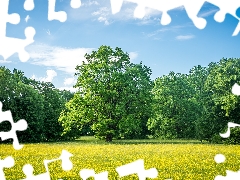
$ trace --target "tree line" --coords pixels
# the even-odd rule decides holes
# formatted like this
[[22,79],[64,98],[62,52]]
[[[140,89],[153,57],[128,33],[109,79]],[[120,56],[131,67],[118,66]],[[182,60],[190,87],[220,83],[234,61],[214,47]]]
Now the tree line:
[[[17,131],[17,134],[21,142],[30,142],[53,141],[62,140],[61,132],[64,130],[58,120],[59,115],[65,107],[65,103],[69,101],[73,97],[73,93],[65,90],[61,91],[59,89],[55,88],[53,84],[49,82],[43,82],[37,81],[33,79],[27,78],[22,71],[15,69],[11,72],[10,70],[5,67],[0,67],[0,100],[3,105],[2,111],[10,110],[11,111],[14,122],[16,122],[21,119],[25,119],[28,124],[27,130],[23,131]],[[9,131],[11,127],[10,123],[6,120],[0,124],[0,131]]]
[[[129,54],[124,52],[118,47],[114,49],[108,46],[102,46],[96,51],[85,55],[86,61],[76,67],[77,82],[74,87],[77,88],[77,93],[72,93],[66,90],[62,91],[57,89],[50,83],[36,81],[25,77],[22,71],[14,69],[13,73],[4,67],[0,68],[0,83],[1,94],[0,99],[3,103],[4,109],[12,111],[14,120],[23,119],[27,120],[29,127],[26,132],[20,132],[22,140],[29,141],[46,141],[78,138],[82,135],[93,135],[98,138],[108,141],[115,139],[122,139],[145,138],[151,136],[163,139],[194,139],[218,142],[222,141],[219,133],[225,132],[227,127],[228,122],[240,123],[240,100],[238,96],[232,94],[231,90],[233,85],[236,83],[240,84],[240,59],[234,58],[223,58],[218,62],[211,62],[207,67],[195,66],[186,74],[170,72],[168,75],[164,75],[153,80],[150,77],[152,72],[150,68],[141,63],[135,64],[130,61]],[[236,143],[240,133],[238,129],[234,129],[232,134],[236,137],[234,140],[229,137],[229,141]],[[1,123],[4,130],[7,131],[7,124]]]

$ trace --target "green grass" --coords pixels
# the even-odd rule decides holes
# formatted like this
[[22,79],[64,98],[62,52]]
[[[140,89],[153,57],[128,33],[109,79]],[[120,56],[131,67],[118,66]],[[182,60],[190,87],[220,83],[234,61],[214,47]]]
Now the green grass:
[[[23,164],[31,164],[34,168],[34,174],[44,173],[45,171],[43,164],[43,159],[54,159],[59,157],[63,148],[73,154],[71,160],[74,165],[72,170],[67,172],[62,170],[60,160],[50,164],[49,167],[52,179],[81,179],[79,175],[79,170],[86,168],[93,169],[98,173],[105,171],[109,171],[109,179],[119,179],[115,169],[120,166],[135,161],[139,159],[143,159],[145,164],[146,169],[155,167],[158,171],[158,179],[166,179],[170,178],[174,180],[181,179],[214,179],[215,176],[220,175],[226,175],[226,170],[236,171],[240,170],[240,145],[217,145],[204,143],[194,140],[160,140],[156,139],[140,140],[115,140],[111,143],[107,143],[102,140],[97,140],[92,137],[83,137],[75,141],[69,142],[46,143],[30,144],[25,144],[22,150],[14,150],[11,144],[0,144],[0,158],[3,159],[11,155],[15,161],[14,167],[4,169],[6,179],[24,179],[25,177],[22,171]],[[215,154],[224,154],[226,158],[225,163],[217,164],[214,160]],[[136,175],[133,175],[122,178],[122,180],[133,179],[138,179]]]

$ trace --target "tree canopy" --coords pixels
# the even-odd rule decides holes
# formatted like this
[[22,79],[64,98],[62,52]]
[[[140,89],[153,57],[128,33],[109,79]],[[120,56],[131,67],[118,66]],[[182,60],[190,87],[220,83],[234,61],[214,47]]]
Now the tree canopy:
[[[240,124],[240,97],[232,93],[232,88],[235,83],[240,84],[240,59],[236,58],[223,58],[218,62],[211,62],[206,68],[199,65],[191,68],[188,74],[184,74],[172,72],[157,78],[153,82],[151,79],[151,69],[141,63],[136,64],[131,61],[128,53],[117,47],[114,49],[108,46],[102,46],[97,50],[85,55],[86,60],[76,67],[76,71],[77,81],[74,87],[78,89],[76,93],[55,88],[53,84],[49,82],[41,82],[26,77],[22,71],[14,69],[12,73],[9,69],[0,66],[0,100],[3,104],[3,111],[7,110],[11,110],[14,121],[22,119],[26,119],[28,123],[28,130],[21,132],[17,132],[21,142],[56,141],[66,139],[76,139],[83,135],[93,135],[98,138],[110,141],[117,139],[145,138],[149,135],[164,139],[184,138],[223,142],[218,134],[225,132],[229,121]],[[240,130],[238,129],[233,131],[233,136],[224,142],[234,143],[239,143]],[[5,121],[0,124],[0,131],[10,131],[10,124]]]
[[[22,71],[15,69],[12,72],[8,69],[4,67],[0,67],[0,100],[3,104],[3,111],[11,110],[12,115],[15,122],[21,119],[25,119],[28,124],[27,130],[17,132],[19,136],[19,140],[22,142],[32,142],[51,141],[55,141],[61,139],[61,133],[63,130],[61,125],[58,121],[58,117],[63,109],[65,104],[73,95],[71,92],[65,91],[61,91],[55,88],[53,84],[49,82],[42,82],[27,78]],[[11,127],[5,120],[0,127],[0,131],[9,131]]]
[[144,137],[147,132],[146,122],[151,115],[151,106],[152,96],[151,92],[152,88],[152,82],[150,78],[151,73],[151,69],[141,64],[134,64],[130,62],[129,54],[125,53],[118,47],[114,49],[108,46],[102,46],[96,51],[94,51],[90,54],[86,54],[85,57],[87,61],[76,67],[78,79],[75,88],[78,88],[78,92],[74,96],[72,100],[68,102],[66,106],[67,108],[61,115],[59,120],[62,124],[64,128],[64,133],[68,133],[71,129],[82,128],[85,126],[90,126],[96,137],[110,141],[114,138],[119,138],[123,137],[127,138]]
[[220,138],[219,133],[225,131],[228,122],[240,123],[239,118],[239,97],[231,93],[232,86],[236,83],[240,84],[240,59],[228,58],[229,59],[223,58],[218,62],[209,64],[208,67],[196,66],[191,69],[188,74],[171,73],[158,78],[155,81],[155,85],[153,89],[154,98],[153,109],[154,115],[148,120],[148,127],[154,136],[159,136],[163,138],[192,138],[211,141],[217,137]]

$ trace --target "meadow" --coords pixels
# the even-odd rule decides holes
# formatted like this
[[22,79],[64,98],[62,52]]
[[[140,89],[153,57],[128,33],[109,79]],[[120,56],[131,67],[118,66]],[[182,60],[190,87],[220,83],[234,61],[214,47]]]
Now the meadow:
[[[45,143],[27,144],[20,150],[14,150],[11,144],[0,144],[0,158],[3,159],[11,155],[15,161],[15,165],[11,168],[5,168],[4,171],[6,179],[25,179],[25,176],[22,171],[23,164],[31,164],[34,168],[34,174],[45,173],[43,162],[44,159],[54,159],[59,157],[63,149],[73,154],[74,155],[70,158],[73,163],[73,168],[69,171],[63,171],[61,167],[61,161],[57,161],[50,164],[49,167],[51,175],[51,179],[81,179],[79,173],[80,169],[94,169],[97,174],[103,171],[108,171],[110,180],[119,179],[125,180],[130,179],[138,179],[137,175],[132,175],[121,178],[119,178],[115,168],[135,161],[139,159],[144,159],[145,169],[154,168],[158,169],[158,176],[156,179],[188,180],[193,179],[214,179],[215,176],[220,175],[226,176],[226,170],[237,171],[240,169],[240,145],[229,145],[204,143],[194,140],[160,140],[156,139],[140,140],[114,140],[110,143],[107,143],[101,140],[97,140],[92,137],[81,137],[78,141],[67,142]],[[225,162],[217,164],[214,160],[215,154],[223,154],[226,158]]]

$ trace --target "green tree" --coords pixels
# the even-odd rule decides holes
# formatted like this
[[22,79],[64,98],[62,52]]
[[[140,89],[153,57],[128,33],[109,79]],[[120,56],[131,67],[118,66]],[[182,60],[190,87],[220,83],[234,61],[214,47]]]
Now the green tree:
[[[13,117],[14,121],[21,119],[25,119],[28,123],[28,129],[22,132],[17,132],[19,135],[19,139],[24,142],[30,142],[51,141],[60,140],[63,129],[61,125],[58,121],[59,116],[61,112],[64,108],[66,102],[73,97],[73,93],[66,91],[61,91],[55,88],[53,84],[48,82],[42,82],[27,78],[22,71],[15,69],[12,72],[4,67],[0,67],[0,100],[3,104],[3,110],[11,110]],[[9,123],[5,122],[1,123],[0,131],[9,131],[11,127]]]
[[60,96],[64,101],[65,103],[69,101],[69,100],[73,98],[74,94],[74,93],[68,90],[63,89],[65,90],[60,90],[56,89],[55,88],[56,92],[57,90]]
[[211,118],[213,105],[211,101],[211,94],[209,94],[206,90],[205,84],[209,73],[209,68],[198,65],[199,66],[194,66],[189,72],[189,81],[191,85],[192,85],[194,89],[193,94],[195,100],[198,107],[196,111],[195,110],[196,116],[196,122],[195,126],[196,132],[196,138],[202,141],[203,140],[208,140],[211,136],[213,125],[213,121],[211,122],[206,121]]
[[59,119],[59,121],[61,124],[64,130],[63,129],[62,135],[65,139],[69,139],[69,140],[78,138],[79,137],[84,133],[81,132],[86,130],[84,129],[90,129],[90,127],[92,122],[88,120],[89,116],[94,112],[91,112],[91,109],[87,108],[88,107],[87,102],[84,102],[85,100],[81,94],[79,93],[75,93],[72,99],[68,101],[65,105],[65,109],[61,112]]
[[158,137],[165,138],[195,138],[195,126],[196,114],[198,107],[197,102],[194,96],[194,88],[190,83],[188,79],[188,75],[178,73],[170,72],[169,75],[165,75],[155,80],[155,85],[153,89],[154,98],[153,109],[154,113],[152,117],[148,120],[148,127],[152,132],[153,135]]
[[24,131],[16,132],[19,136],[19,140],[22,142],[38,142],[43,141],[45,128],[46,128],[44,124],[45,116],[46,118],[44,111],[44,101],[43,97],[39,94],[29,85],[25,84],[21,82],[18,82],[18,86],[14,89],[16,96],[11,100],[15,102],[14,108],[13,111],[10,107],[10,109],[13,115],[15,122],[21,119],[25,119],[26,120],[28,124],[28,128]]
[[235,95],[231,92],[232,86],[236,83],[240,84],[240,59],[232,58],[222,58],[219,62],[215,63],[209,63],[209,74],[206,80],[205,87],[206,91],[209,95],[210,98],[206,101],[208,109],[212,111],[211,112],[209,118],[205,119],[205,123],[212,124],[210,130],[212,138],[215,134],[217,135],[225,130],[228,122],[240,123],[240,117],[239,113],[240,107],[240,97]]
[[44,101],[43,100],[44,107],[43,111],[45,115],[44,122],[44,133],[43,137],[44,141],[53,141],[60,140],[63,129],[61,125],[58,121],[61,112],[64,108],[65,107],[65,103],[73,96],[70,92],[66,91],[61,91],[55,88],[55,86],[50,82],[42,82],[34,80],[29,80],[28,82],[35,90],[37,92],[41,95]]
[[134,64],[130,62],[129,54],[123,52],[119,47],[114,50],[108,46],[101,46],[98,51],[94,51],[90,54],[86,54],[85,56],[87,63],[83,62],[83,64],[76,67],[78,79],[75,87],[79,90],[70,101],[66,105],[67,109],[61,115],[59,119],[63,126],[65,134],[69,133],[75,127],[82,129],[86,125],[91,127],[96,137],[104,139],[107,141],[112,141],[112,139],[120,137],[131,138],[144,136],[147,130],[146,123],[151,114],[151,108],[150,106],[152,98],[151,91],[152,87],[152,83],[150,79],[151,69],[141,64]]
[[[3,104],[3,111],[11,110],[13,118],[15,122],[21,119],[25,119],[28,124],[27,130],[21,132],[17,132],[19,136],[19,140],[22,142],[38,142],[42,140],[44,126],[43,124],[45,116],[43,110],[43,98],[36,92],[32,86],[23,83],[22,81],[27,79],[22,71],[17,71],[19,70],[14,69],[13,73],[8,69],[4,67],[0,67],[0,90],[1,94],[0,96],[0,100]],[[1,123],[1,131],[8,131],[10,130],[7,124]]]
[[14,87],[18,86],[17,85],[17,81],[15,80],[14,79],[12,74],[10,70],[5,67],[0,67],[0,100],[3,104],[3,110],[9,110],[9,108],[13,108],[11,109],[14,110],[14,101],[11,100],[15,97]]
[[58,121],[59,116],[61,112],[64,108],[65,102],[65,100],[61,98],[61,97],[58,90],[56,89],[55,88],[53,84],[49,82],[41,82],[42,89],[40,90],[42,91],[41,94],[43,96],[44,100],[44,108],[45,116],[46,116],[44,120],[45,131],[44,136],[45,134],[45,141],[51,141],[60,140],[62,131],[63,131],[61,124]]

